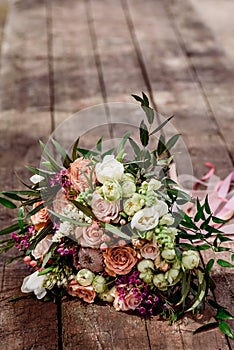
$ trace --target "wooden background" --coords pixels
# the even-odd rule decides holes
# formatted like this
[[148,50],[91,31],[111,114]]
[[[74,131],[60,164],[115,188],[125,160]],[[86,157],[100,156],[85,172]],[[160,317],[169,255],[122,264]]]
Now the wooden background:
[[[233,168],[234,155],[233,124],[234,102],[234,1],[228,0],[10,0],[7,7],[6,0],[0,0],[1,77],[0,88],[1,113],[0,118],[0,188],[4,190],[19,186],[14,173],[24,176],[30,175],[24,170],[24,164],[38,165],[41,154],[37,139],[45,140],[59,124],[73,113],[95,104],[112,101],[123,102],[133,102],[129,94],[144,91],[148,93],[155,108],[165,116],[176,115],[173,123],[187,144],[192,159],[195,174],[200,177],[206,170],[203,162],[212,161],[217,168],[217,174],[224,178]],[[5,257],[1,257],[0,268],[0,350],[54,350],[93,349],[116,350],[130,349],[157,350],[181,349],[188,350],[225,350],[234,348],[234,341],[229,341],[217,330],[192,336],[192,332],[203,320],[186,319],[172,327],[156,318],[148,321],[122,313],[117,313],[109,306],[84,306],[76,301],[65,300],[59,305],[44,303],[28,299],[12,303],[7,302],[10,297],[18,294],[23,278],[29,272],[22,262],[5,265]],[[217,267],[215,278],[223,285],[216,290],[216,299],[233,310],[233,276]],[[13,214],[1,208],[0,219],[1,227],[11,222]]]

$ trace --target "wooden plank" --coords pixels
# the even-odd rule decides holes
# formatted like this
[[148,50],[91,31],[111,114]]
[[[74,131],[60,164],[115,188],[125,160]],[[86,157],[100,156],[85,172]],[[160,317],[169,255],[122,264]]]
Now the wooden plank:
[[[232,164],[222,137],[220,136],[218,127],[214,121],[214,117],[201,90],[198,82],[195,78],[193,71],[182,48],[178,43],[178,39],[165,10],[163,3],[159,2],[147,1],[144,5],[141,1],[125,2],[126,10],[128,2],[130,8],[129,21],[134,23],[135,32],[150,80],[156,103],[160,112],[166,115],[176,114],[173,123],[187,144],[194,165],[193,167],[196,175],[201,176],[204,171],[203,163],[207,161],[214,161],[220,175],[225,176],[228,170],[232,170]],[[213,155],[216,154],[215,160]]]
[[[233,163],[234,162],[233,153],[234,153],[233,140],[233,128],[230,123],[231,114],[226,113],[220,114],[220,109],[216,110],[217,106],[223,106],[227,109],[232,108],[233,104],[229,104],[230,100],[233,96],[232,89],[233,89],[234,75],[233,63],[225,53],[206,23],[203,23],[203,19],[188,1],[177,1],[173,2],[167,1],[170,15],[178,34],[181,38],[181,45],[183,45],[187,55],[198,81],[202,88],[205,97],[215,118],[217,124],[219,128],[220,137],[222,137]],[[232,15],[231,8],[225,0],[222,4],[223,8],[226,8],[226,14],[229,14],[229,20],[232,20]],[[215,2],[212,6],[215,7]],[[219,9],[216,7],[216,11]]]
[[[9,16],[5,30],[2,54],[1,79],[1,103],[0,158],[0,184],[2,189],[16,188],[20,186],[16,179],[14,170],[23,178],[27,178],[29,174],[24,168],[24,164],[38,165],[41,152],[38,142],[38,138],[44,138],[50,132],[51,124],[49,109],[48,69],[46,23],[46,11],[45,2],[35,3],[29,3],[25,8],[25,1],[15,1],[10,4]],[[5,265],[6,258],[15,255],[15,251],[9,253],[1,259],[0,281],[1,297],[0,326],[1,338],[0,349],[24,349],[28,348],[41,349],[57,349],[57,307],[54,303],[43,304],[34,300],[22,300],[15,303],[9,303],[9,298],[19,294],[23,278],[30,273],[23,262],[15,262],[11,265]],[[14,214],[1,208],[1,228],[10,223]],[[36,39],[37,45],[34,45]]]
[[[128,15],[128,20],[133,23],[137,41],[148,73],[158,109],[161,111],[165,111],[172,107],[172,112],[166,114],[178,114],[179,118],[175,118],[174,123],[187,142],[194,166],[195,174],[204,173],[203,161],[213,160],[217,166],[219,174],[227,175],[227,172],[232,169],[232,163],[222,137],[221,137],[213,115],[197,80],[182,48],[179,44],[177,34],[174,28],[171,24],[171,19],[161,2],[149,1],[143,4],[141,1],[130,1],[124,2]],[[198,322],[189,320],[188,326],[180,327],[183,339],[184,348],[188,349],[193,348],[199,349],[203,348],[205,343],[210,349],[217,348],[228,349],[228,345],[223,335],[217,331],[213,331],[208,333],[192,337],[192,331],[198,326]],[[215,159],[212,158],[215,151]],[[179,12],[183,13],[182,7]],[[160,30],[156,30],[157,26]],[[231,295],[229,289],[228,294]]]

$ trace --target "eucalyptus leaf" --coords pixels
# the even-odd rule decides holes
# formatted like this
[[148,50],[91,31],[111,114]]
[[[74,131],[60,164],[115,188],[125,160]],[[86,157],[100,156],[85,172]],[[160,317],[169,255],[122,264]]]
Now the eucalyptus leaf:
[[219,329],[226,335],[232,339],[234,339],[234,334],[231,328],[228,323],[224,322],[226,321],[221,321],[219,324]]
[[7,199],[2,197],[0,197],[0,204],[1,204],[6,207],[10,209],[14,209],[18,207],[14,204],[14,203]]
[[120,237],[128,240],[132,237],[130,237],[124,233],[116,227],[110,224],[106,223],[105,226],[105,230],[109,231],[114,234],[115,234]]

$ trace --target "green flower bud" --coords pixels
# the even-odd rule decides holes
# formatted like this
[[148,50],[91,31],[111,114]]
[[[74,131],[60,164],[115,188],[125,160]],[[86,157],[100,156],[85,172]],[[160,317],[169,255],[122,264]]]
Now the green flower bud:
[[172,268],[165,273],[165,279],[169,282],[167,283],[171,284],[175,281],[178,276],[180,272],[180,270]]
[[154,285],[159,289],[163,291],[167,290],[168,283],[166,279],[165,280],[165,275],[163,273],[159,273],[161,274],[154,275],[153,280]]
[[185,270],[190,270],[196,267],[198,267],[199,261],[199,256],[198,252],[191,250],[187,250],[189,251],[184,251],[182,255],[182,268]]
[[94,279],[93,280],[92,285],[94,289],[97,293],[104,293],[107,287],[106,286],[106,281],[104,277],[99,275],[96,275]]
[[76,279],[79,284],[83,286],[87,286],[91,285],[95,276],[95,274],[89,270],[87,269],[81,269],[77,274]]
[[139,272],[144,273],[148,272],[150,270],[154,270],[154,264],[152,260],[148,259],[144,259],[138,263],[137,268]]
[[98,295],[100,299],[106,302],[112,303],[114,301],[114,297],[108,292],[110,291],[101,293]]
[[174,223],[174,219],[171,214],[168,213],[166,214],[161,218],[159,223],[161,224],[159,225],[165,225],[169,226],[173,224]]
[[149,284],[151,284],[153,280],[153,275],[154,277],[152,270],[149,269],[145,272],[140,273],[139,278],[143,280],[145,282]]
[[141,195],[140,195],[136,193],[133,196],[125,201],[124,202],[123,206],[124,210],[125,211],[127,215],[132,216],[138,211],[142,208],[145,202]]
[[136,186],[134,182],[133,181],[129,181],[125,180],[127,181],[123,181],[121,185],[122,191],[122,195],[123,197],[128,198],[132,197],[133,195],[136,191]]
[[168,262],[172,262],[175,259],[176,255],[175,250],[173,249],[166,249],[162,251],[161,255],[163,258],[164,259]]

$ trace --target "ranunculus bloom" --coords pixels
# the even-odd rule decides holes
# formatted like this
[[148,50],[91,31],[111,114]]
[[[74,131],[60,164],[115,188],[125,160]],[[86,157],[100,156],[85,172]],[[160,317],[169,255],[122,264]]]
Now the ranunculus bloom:
[[119,297],[120,296],[116,295],[113,304],[115,310],[119,311],[123,311],[134,310],[139,306],[141,302],[141,298],[137,297],[131,290],[125,295],[124,299]]
[[23,293],[27,293],[34,292],[38,299],[42,299],[46,294],[47,293],[46,290],[43,285],[44,281],[47,276],[45,275],[38,276],[38,271],[35,271],[35,272],[28,276],[24,278],[23,283],[21,287],[21,290]]
[[114,158],[114,155],[106,155],[101,163],[97,163],[95,168],[98,181],[103,184],[106,180],[120,180],[124,172],[124,168],[123,164],[118,161]]
[[154,207],[149,207],[151,208],[146,207],[136,213],[133,217],[131,223],[131,227],[134,228],[135,228],[140,231],[146,231],[152,229],[156,227],[158,223],[158,219],[159,217],[158,213],[155,209]]
[[[36,230],[38,231],[41,229],[42,229],[47,226],[50,221],[49,215],[47,209],[47,207],[44,207],[35,214],[32,217],[31,215],[31,220],[33,224],[34,225]],[[42,201],[40,201],[33,204],[33,209],[34,209],[38,206],[44,202]]]
[[131,271],[133,267],[137,262],[137,254],[135,250],[128,246],[122,246],[118,247],[113,247],[106,250],[103,254],[106,267],[105,269],[108,274],[112,276],[116,276],[116,274],[123,275],[127,274]]
[[80,239],[79,240],[80,245],[84,247],[96,247],[98,248],[102,242],[102,237],[104,233],[102,229],[96,228],[96,226],[94,225],[89,226],[77,227],[75,233],[76,238]]
[[95,184],[96,182],[96,176],[94,171],[91,178],[92,168],[89,164],[90,164],[90,160],[82,158],[77,158],[74,162],[70,164],[70,167],[68,171],[68,176],[71,182],[73,188],[79,193],[85,191],[85,189],[90,187],[88,182],[92,180],[92,183]]
[[159,250],[157,245],[156,244],[148,243],[141,247],[140,251],[143,258],[147,259],[151,259],[154,260],[159,253]]
[[110,220],[114,221],[118,218],[120,209],[120,205],[119,201],[107,202],[109,201],[104,200],[97,190],[93,194],[93,196],[91,206],[94,214],[97,218],[97,219],[101,221]]
[[74,279],[70,281],[67,287],[67,293],[74,297],[78,297],[82,299],[86,302],[90,303],[94,302],[95,296],[96,298],[96,293],[93,287],[91,286],[83,286],[79,285],[75,279]]

